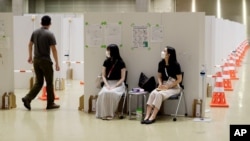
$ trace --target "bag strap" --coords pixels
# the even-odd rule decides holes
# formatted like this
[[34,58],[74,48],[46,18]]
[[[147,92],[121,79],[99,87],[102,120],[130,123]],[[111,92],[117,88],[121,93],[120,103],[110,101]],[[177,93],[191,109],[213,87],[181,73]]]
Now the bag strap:
[[165,65],[164,69],[165,71],[165,75],[168,77],[167,69]]
[[114,63],[107,76],[107,78],[109,78],[112,71],[113,71],[114,67],[116,64],[118,60],[117,59],[115,63]]

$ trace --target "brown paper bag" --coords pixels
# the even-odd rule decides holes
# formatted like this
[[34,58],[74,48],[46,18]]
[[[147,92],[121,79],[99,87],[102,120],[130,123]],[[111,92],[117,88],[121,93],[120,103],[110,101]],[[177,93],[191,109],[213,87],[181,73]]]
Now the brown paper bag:
[[13,92],[9,92],[10,101],[9,99],[10,103],[10,108],[16,108],[16,97],[14,93]]
[[97,95],[95,96],[91,95],[89,98],[89,106],[88,113],[95,112],[96,106],[96,101],[98,96]]
[[83,95],[79,97],[79,105],[78,110],[84,110],[84,95]]

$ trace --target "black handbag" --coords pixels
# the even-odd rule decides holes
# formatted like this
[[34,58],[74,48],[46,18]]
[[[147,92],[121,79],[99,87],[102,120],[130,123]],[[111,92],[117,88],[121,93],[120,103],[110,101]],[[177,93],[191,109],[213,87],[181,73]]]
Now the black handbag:
[[156,82],[154,77],[153,76],[149,78],[142,72],[141,73],[139,79],[138,85],[139,87],[144,89],[144,90],[149,92],[153,91],[156,87]]

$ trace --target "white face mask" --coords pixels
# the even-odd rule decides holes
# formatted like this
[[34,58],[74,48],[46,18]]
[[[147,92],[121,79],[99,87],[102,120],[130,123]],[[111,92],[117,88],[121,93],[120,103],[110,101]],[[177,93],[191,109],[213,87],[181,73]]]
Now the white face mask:
[[106,52],[105,54],[107,55],[105,56],[109,58],[110,56],[110,52],[106,50]]
[[163,50],[161,53],[161,58],[164,59],[166,55],[166,54]]

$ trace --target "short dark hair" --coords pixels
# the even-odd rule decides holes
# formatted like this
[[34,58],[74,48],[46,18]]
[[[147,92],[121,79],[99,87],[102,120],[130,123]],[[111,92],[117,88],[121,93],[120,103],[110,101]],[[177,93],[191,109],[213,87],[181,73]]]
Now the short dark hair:
[[50,16],[46,15],[42,17],[41,22],[41,23],[43,26],[47,26],[51,24],[51,20]]

